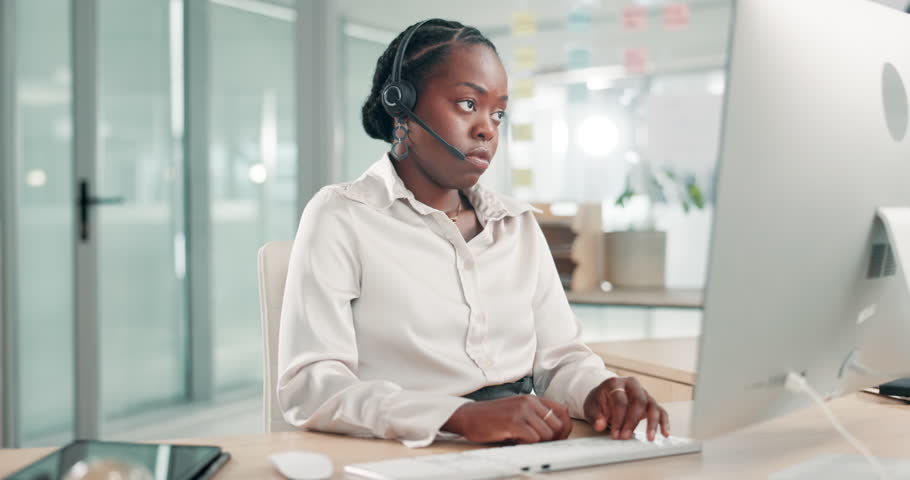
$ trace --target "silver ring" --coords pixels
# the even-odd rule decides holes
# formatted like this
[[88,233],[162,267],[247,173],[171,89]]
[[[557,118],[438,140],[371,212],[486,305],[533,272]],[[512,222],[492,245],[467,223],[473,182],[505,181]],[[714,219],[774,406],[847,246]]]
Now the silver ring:
[[553,409],[549,409],[545,416],[543,418],[544,422],[545,421],[552,415],[554,414]]

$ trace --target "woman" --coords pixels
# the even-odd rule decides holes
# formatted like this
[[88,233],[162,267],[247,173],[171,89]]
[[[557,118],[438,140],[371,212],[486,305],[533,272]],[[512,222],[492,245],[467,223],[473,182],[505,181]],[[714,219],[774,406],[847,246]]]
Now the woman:
[[[394,147],[355,182],[324,187],[306,206],[292,250],[280,328],[278,397],[288,423],[302,428],[397,439],[410,446],[426,446],[445,431],[478,442],[535,442],[566,438],[571,430],[571,417],[589,421],[598,432],[609,427],[613,438],[629,439],[640,420],[648,421],[648,436],[652,440],[658,427],[669,436],[667,415],[633,377],[617,377],[582,343],[579,325],[572,314],[547,245],[529,205],[492,192],[476,184],[496,152],[507,103],[507,76],[493,44],[476,29],[456,22],[433,19],[412,26],[395,39],[378,60],[371,92],[361,112],[368,135],[392,143]],[[412,83],[417,100],[404,98],[410,95],[398,80]],[[401,50],[400,73],[394,57]]]

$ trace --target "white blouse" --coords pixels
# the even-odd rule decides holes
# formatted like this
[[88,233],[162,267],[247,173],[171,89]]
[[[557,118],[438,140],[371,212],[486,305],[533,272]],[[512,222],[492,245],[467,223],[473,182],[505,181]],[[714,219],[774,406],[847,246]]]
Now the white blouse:
[[529,205],[494,193],[478,185],[464,191],[484,229],[468,243],[445,213],[419,202],[406,187],[385,155],[356,181],[323,187],[305,207],[292,249],[280,324],[277,395],[286,420],[294,426],[315,430],[398,439],[410,447],[430,445],[453,412],[469,400],[459,397],[486,386],[512,382],[532,374],[536,394],[567,405],[572,417],[583,418],[583,403],[590,390],[613,375],[581,340],[581,327],[570,308],[546,241]]

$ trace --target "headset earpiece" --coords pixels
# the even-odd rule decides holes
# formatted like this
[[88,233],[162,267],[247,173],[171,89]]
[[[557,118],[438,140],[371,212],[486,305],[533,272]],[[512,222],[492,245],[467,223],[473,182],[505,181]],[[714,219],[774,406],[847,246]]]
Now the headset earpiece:
[[401,79],[400,81],[391,83],[385,87],[382,92],[382,104],[389,115],[393,117],[398,117],[413,109],[416,103],[416,90],[410,82]]

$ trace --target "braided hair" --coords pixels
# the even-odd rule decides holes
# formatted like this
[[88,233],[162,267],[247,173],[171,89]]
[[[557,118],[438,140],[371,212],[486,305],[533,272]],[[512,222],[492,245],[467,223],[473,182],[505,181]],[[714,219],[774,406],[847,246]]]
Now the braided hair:
[[[481,44],[487,46],[496,52],[494,44],[475,28],[453,21],[438,19],[430,19],[413,34],[404,53],[401,70],[401,78],[411,82],[420,92],[424,81],[434,68],[446,59],[453,46],[461,46]],[[394,124],[392,118],[384,109],[381,99],[382,90],[389,82],[396,52],[406,32],[414,25],[399,34],[389,45],[377,61],[370,93],[361,110],[363,127],[370,137],[391,143]]]

